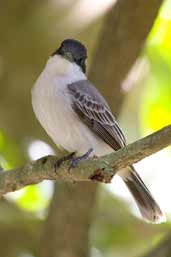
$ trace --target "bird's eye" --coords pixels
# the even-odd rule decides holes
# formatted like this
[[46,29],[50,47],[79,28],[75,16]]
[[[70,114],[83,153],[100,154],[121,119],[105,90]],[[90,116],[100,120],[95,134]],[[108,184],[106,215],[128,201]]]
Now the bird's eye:
[[81,66],[84,64],[84,59],[82,58],[81,57],[78,61]]

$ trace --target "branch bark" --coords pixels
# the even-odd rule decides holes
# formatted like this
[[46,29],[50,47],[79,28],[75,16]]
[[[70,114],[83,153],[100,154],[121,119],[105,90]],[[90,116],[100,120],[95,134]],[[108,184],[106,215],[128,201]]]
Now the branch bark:
[[[69,169],[70,161],[61,161],[64,156],[57,157],[53,156],[47,156],[40,159],[36,161],[28,163],[22,167],[7,171],[2,171],[0,174],[0,196],[8,192],[14,191],[23,187],[27,185],[34,184],[40,182],[45,179],[52,180],[65,181],[69,182],[74,181],[80,182],[81,181],[91,181],[110,182],[112,178],[118,170],[122,169],[134,163],[139,161],[148,156],[164,148],[171,144],[171,127],[170,125],[148,136],[133,143],[128,145],[122,149],[118,151],[108,155],[98,158],[90,158],[89,160],[83,161],[75,168],[69,172],[68,169]],[[62,163],[58,166],[60,167],[56,168],[56,163]]]

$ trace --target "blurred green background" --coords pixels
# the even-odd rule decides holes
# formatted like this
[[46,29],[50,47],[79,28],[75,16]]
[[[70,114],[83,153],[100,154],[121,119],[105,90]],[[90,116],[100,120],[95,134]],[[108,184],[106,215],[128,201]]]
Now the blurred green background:
[[[57,48],[61,40],[65,38],[75,37],[86,43],[90,57],[93,53],[97,37],[102,25],[104,14],[115,1],[110,0],[102,2],[100,6],[96,1],[89,7],[88,2],[82,1],[85,7],[81,9],[81,2],[72,0],[28,1],[7,0],[1,4],[0,13],[0,100],[0,163],[5,170],[19,165],[29,159],[33,160],[45,155],[55,153],[55,147],[39,124],[36,120],[32,111],[30,91],[34,82],[43,68],[48,56]],[[148,185],[168,218],[168,223],[156,226],[145,224],[141,221],[134,202],[117,176],[110,186],[101,186],[98,197],[98,208],[97,217],[91,229],[92,256],[123,256],[127,257],[137,256],[158,243],[159,240],[170,227],[171,215],[171,206],[170,201],[171,189],[170,185],[171,177],[170,169],[171,165],[171,148],[169,147],[135,165]],[[129,142],[153,132],[171,123],[171,0],[165,0],[139,58],[122,85],[122,89],[126,95],[119,118],[119,122]],[[42,224],[47,215],[47,211],[53,192],[53,183],[45,181],[38,185],[27,187],[14,193],[7,194],[0,204],[0,239],[1,256],[12,257],[18,256],[23,257],[38,256],[38,251],[36,245],[40,237]],[[7,253],[5,249],[6,241],[11,242]],[[91,57],[87,59],[90,68]]]

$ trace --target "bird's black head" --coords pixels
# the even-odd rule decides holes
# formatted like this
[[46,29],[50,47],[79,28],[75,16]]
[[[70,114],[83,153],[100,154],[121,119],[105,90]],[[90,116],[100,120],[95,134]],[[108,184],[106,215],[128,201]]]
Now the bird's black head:
[[63,41],[60,46],[52,55],[52,56],[56,54],[63,56],[65,58],[71,62],[74,62],[81,67],[81,68],[84,73],[86,72],[86,68],[85,61],[87,57],[87,50],[85,46],[80,42],[76,40],[72,39],[67,39]]

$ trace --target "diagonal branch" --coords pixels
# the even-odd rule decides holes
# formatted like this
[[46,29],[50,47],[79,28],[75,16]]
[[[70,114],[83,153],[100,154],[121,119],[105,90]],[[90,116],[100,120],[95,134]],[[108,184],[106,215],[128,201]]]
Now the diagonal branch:
[[63,156],[58,157],[52,156],[47,156],[32,162],[30,162],[21,167],[12,170],[6,171],[2,171],[0,174],[0,197],[4,194],[21,188],[27,185],[38,183],[45,179],[51,180],[76,181],[89,181],[94,180],[109,183],[117,171],[143,159],[144,158],[170,145],[171,143],[171,125],[170,125],[148,136],[133,143],[128,145],[120,150],[111,154],[98,158],[92,158],[88,160],[82,162],[70,172],[68,170],[69,165],[69,161],[65,161],[55,170],[56,163],[60,161]]

